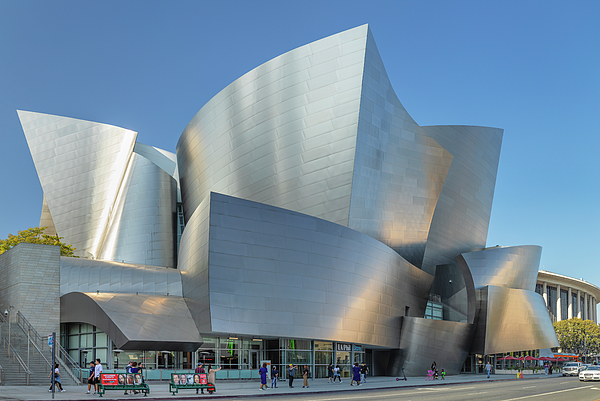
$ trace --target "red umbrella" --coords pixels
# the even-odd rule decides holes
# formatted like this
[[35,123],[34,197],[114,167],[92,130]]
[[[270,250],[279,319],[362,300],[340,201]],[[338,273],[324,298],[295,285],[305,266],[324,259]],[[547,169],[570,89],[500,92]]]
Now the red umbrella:
[[526,361],[531,361],[540,360],[540,359],[530,356],[527,356],[523,359]]

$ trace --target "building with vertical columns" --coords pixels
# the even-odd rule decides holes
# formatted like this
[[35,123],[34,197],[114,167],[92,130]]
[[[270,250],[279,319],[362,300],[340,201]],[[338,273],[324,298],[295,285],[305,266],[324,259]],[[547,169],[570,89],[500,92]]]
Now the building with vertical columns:
[[591,320],[595,323],[598,323],[597,314],[597,306],[600,295],[600,288],[582,279],[577,279],[548,271],[540,270],[537,277],[536,292],[542,295],[548,309],[549,314],[552,321],[557,321],[569,319],[575,317],[587,320]]

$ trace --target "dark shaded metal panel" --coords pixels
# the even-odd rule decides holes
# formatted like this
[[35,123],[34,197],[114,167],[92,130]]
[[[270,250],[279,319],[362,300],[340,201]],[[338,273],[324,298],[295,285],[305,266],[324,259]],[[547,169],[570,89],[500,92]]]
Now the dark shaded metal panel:
[[539,246],[529,245],[525,246],[499,247],[493,247],[478,251],[461,254],[461,257],[468,267],[473,277],[474,283],[476,288],[480,288],[489,285],[534,291],[541,257],[542,248]]
[[[425,376],[433,361],[435,361],[439,369],[444,369],[446,373],[451,375],[460,373],[464,362],[468,354],[475,329],[474,325],[466,323],[408,317],[402,317],[402,326],[399,357],[402,358],[402,363],[394,366],[401,366],[407,376]],[[390,374],[397,377],[402,374],[400,370],[391,370]]]
[[488,303],[488,286],[480,289],[475,290],[476,294],[476,313],[474,322],[475,332],[470,352],[472,354],[485,354],[485,344],[487,323]]
[[421,266],[432,217],[440,193],[452,161],[452,155],[430,137],[420,132],[419,127],[406,111],[397,97],[391,84],[370,30],[367,37],[366,59],[364,69],[360,113],[352,186],[352,199],[348,227],[373,237],[389,246],[417,267]]
[[452,163],[437,203],[432,220],[423,263],[423,269],[431,273],[436,265],[453,263],[455,257],[461,253],[474,251],[485,247],[494,192],[503,132],[503,129],[475,126],[428,126],[419,128],[422,133],[429,136],[454,156]]

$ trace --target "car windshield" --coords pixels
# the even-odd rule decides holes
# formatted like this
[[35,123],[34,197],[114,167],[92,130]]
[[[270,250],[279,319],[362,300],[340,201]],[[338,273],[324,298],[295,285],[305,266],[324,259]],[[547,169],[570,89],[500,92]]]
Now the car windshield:
[[564,365],[567,367],[574,367],[579,365],[576,363],[568,363]]
[[587,371],[591,370],[600,371],[600,366],[588,366],[586,370],[589,370]]

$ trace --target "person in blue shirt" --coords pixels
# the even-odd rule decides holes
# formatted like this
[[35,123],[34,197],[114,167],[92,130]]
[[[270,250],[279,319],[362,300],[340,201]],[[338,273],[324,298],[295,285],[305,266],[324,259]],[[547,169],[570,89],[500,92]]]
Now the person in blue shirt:
[[272,381],[271,388],[277,388],[278,371],[276,366],[274,366],[272,370]]
[[[261,381],[260,390],[268,389],[267,382],[267,375],[268,371],[267,367],[267,363],[263,363],[262,367],[259,370],[260,375],[261,377]],[[264,385],[264,389],[263,388]]]
[[87,394],[90,394],[92,384],[94,387],[94,394],[96,394],[97,390],[97,388],[95,380],[95,363],[90,361],[90,365],[88,377],[88,387]]

